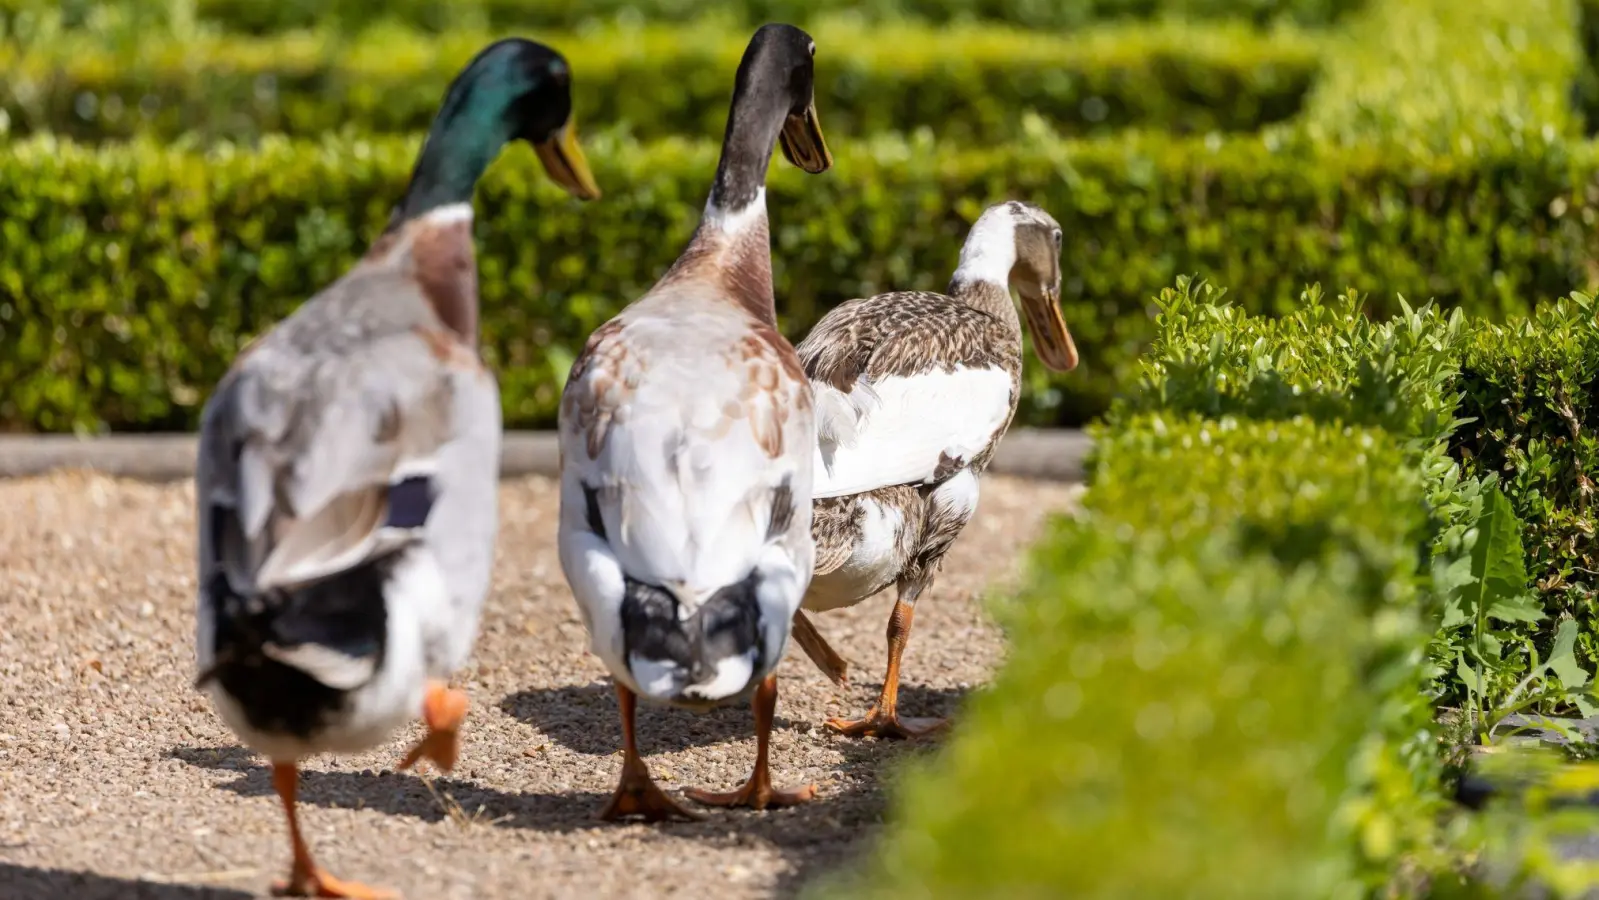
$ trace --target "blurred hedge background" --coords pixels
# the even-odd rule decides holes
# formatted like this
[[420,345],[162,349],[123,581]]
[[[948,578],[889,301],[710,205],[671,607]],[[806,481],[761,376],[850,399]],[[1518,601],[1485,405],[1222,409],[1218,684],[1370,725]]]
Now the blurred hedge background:
[[525,148],[512,150],[480,192],[485,348],[504,376],[509,427],[550,427],[561,376],[587,331],[649,285],[682,247],[705,196],[736,60],[753,23],[780,16],[807,27],[818,39],[819,106],[840,163],[825,179],[802,179],[777,162],[771,199],[781,324],[795,340],[838,301],[891,288],[941,288],[969,224],[988,203],[1019,197],[1048,207],[1067,227],[1065,309],[1085,362],[1069,376],[1031,375],[1020,421],[1037,425],[1085,425],[1129,385],[1152,332],[1152,295],[1180,274],[1214,278],[1250,310],[1282,314],[1308,282],[1366,291],[1373,314],[1391,313],[1400,293],[1498,319],[1591,281],[1598,158],[1585,137],[1590,70],[1577,6],[1565,0],[1455,4],[1441,0],[980,0],[566,2],[559,0],[256,2],[249,0],[125,0],[111,3],[0,0],[0,429],[56,431],[186,429],[235,350],[350,264],[381,226],[444,84],[477,47],[508,32],[531,33],[561,48],[574,63],[578,113],[606,200],[580,206],[547,189]]

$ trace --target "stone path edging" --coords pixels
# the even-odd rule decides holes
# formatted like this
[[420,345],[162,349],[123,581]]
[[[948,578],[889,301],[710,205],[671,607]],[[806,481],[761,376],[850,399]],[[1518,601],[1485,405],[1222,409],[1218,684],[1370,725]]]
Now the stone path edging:
[[[178,480],[192,476],[195,450],[194,434],[147,434],[82,438],[72,435],[0,435],[0,478],[26,477],[64,468],[88,468],[116,476],[152,481]],[[1017,429],[1004,439],[988,471],[999,474],[1056,481],[1081,481],[1091,440],[1080,430]],[[502,448],[501,477],[558,474],[558,458],[555,433],[546,431],[507,432]]]

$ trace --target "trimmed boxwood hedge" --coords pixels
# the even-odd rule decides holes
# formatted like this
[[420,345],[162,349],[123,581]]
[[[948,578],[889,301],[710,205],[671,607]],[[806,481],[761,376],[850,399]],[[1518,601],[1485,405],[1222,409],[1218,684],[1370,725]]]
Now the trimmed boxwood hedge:
[[[1307,156],[1254,139],[1171,139],[1148,135],[1077,143],[1044,135],[997,150],[940,151],[932,140],[883,138],[839,144],[835,170],[813,178],[776,163],[770,194],[780,315],[795,338],[836,302],[886,289],[939,289],[947,280],[967,228],[986,205],[1008,197],[1038,202],[1066,228],[1064,310],[1083,351],[1083,367],[1053,379],[1032,368],[1022,421],[1078,425],[1105,408],[1151,331],[1147,286],[1190,272],[1237,285],[1238,296],[1255,312],[1287,312],[1300,285],[1324,279],[1371,291],[1374,314],[1392,310],[1395,294],[1429,297],[1493,318],[1526,310],[1536,296],[1562,293],[1586,277],[1597,205],[1595,155],[1557,142],[1508,157],[1405,157],[1361,148]],[[39,138],[0,147],[0,384],[0,422],[15,429],[191,427],[201,398],[240,345],[342,272],[379,230],[410,169],[415,139],[269,141],[259,149],[194,151],[141,144],[97,149]],[[681,249],[701,210],[717,148],[711,142],[590,141],[604,200],[580,206],[561,200],[527,152],[509,153],[480,187],[478,232],[487,346],[503,377],[508,426],[547,426],[572,353],[592,328],[650,286]]]
[[1570,92],[1584,65],[1577,38],[1577,5],[1570,0],[1377,0],[1328,41],[1325,70],[1296,126],[1312,143],[1392,147],[1411,154],[1428,151],[1451,155],[1508,153],[1582,131]]
[[[116,4],[85,0],[0,0],[0,22],[19,13],[52,16],[68,27],[83,25],[109,6],[148,23],[197,21],[224,29],[262,34],[330,25],[354,31],[378,22],[397,22],[435,33],[465,28],[568,28],[619,18],[656,22],[694,20],[706,15],[709,5],[701,0],[382,0],[194,0],[192,7],[186,0],[122,0]],[[1109,19],[1171,16],[1192,19],[1237,19],[1259,23],[1287,20],[1325,26],[1365,0],[741,0],[714,6],[714,14],[746,28],[772,20],[807,25],[819,16],[846,11],[870,22],[912,17],[936,23],[977,20],[1001,21],[1030,27],[1078,28]]]
[[[1456,657],[1479,612],[1460,613],[1493,554],[1515,548],[1487,536],[1509,503],[1525,518],[1524,545],[1547,602],[1543,622],[1519,615],[1492,626],[1498,661],[1485,703],[1489,711],[1528,701],[1529,662],[1550,660],[1554,625],[1588,643],[1593,633],[1589,496],[1599,465],[1590,431],[1599,365],[1599,307],[1580,294],[1501,326],[1427,306],[1375,321],[1352,295],[1328,302],[1313,287],[1293,314],[1276,319],[1249,315],[1209,287],[1183,280],[1158,298],[1157,332],[1138,387],[1098,429],[1083,512],[1058,522],[1034,551],[1025,587],[995,605],[1013,648],[995,684],[968,703],[951,744],[902,780],[885,844],[863,871],[828,886],[863,896],[1301,897],[1496,896],[1504,878],[1531,879],[1573,897],[1594,886],[1591,869],[1555,853],[1565,813],[1518,803],[1482,821],[1450,820],[1441,755],[1459,753],[1433,719],[1434,707],[1462,700]],[[1562,663],[1557,677],[1567,689],[1585,684],[1594,662],[1582,653]],[[1592,789],[1592,772],[1540,777],[1579,795]],[[1555,693],[1531,709],[1557,713],[1570,698]],[[1488,866],[1467,863],[1488,848]]]
[[[1106,132],[1138,123],[1181,132],[1249,130],[1295,113],[1316,71],[1316,41],[1302,32],[1280,29],[1267,36],[1238,25],[1113,27],[1060,35],[993,26],[886,25],[867,34],[848,21],[829,20],[813,30],[819,47],[818,98],[827,131],[836,136],[928,128],[942,141],[995,143],[1020,134],[1026,112],[1034,111],[1071,133]],[[437,37],[387,30],[353,40],[334,33],[299,33],[275,38],[197,37],[146,40],[117,50],[95,41],[63,39],[29,49],[0,46],[0,105],[16,135],[46,131],[83,140],[196,134],[205,138],[250,139],[269,132],[307,136],[348,129],[366,134],[426,130],[445,87],[462,65],[496,35],[459,31]],[[749,38],[746,30],[652,27],[537,36],[561,50],[574,66],[574,105],[585,125],[625,128],[638,136],[716,136],[726,119],[730,78]]]
[[1429,710],[1421,689],[1418,550],[1428,535],[1423,489],[1411,455],[1383,431],[1322,424],[1306,419],[1261,422],[1158,414],[1125,419],[1100,432],[1083,513],[1060,521],[1032,553],[1025,587],[995,610],[1012,641],[1007,661],[992,686],[967,703],[949,745],[901,781],[884,844],[855,890],[860,896],[1297,898],[1356,897],[1388,880],[1398,856],[1430,852],[1438,810],[1437,761],[1424,739]]

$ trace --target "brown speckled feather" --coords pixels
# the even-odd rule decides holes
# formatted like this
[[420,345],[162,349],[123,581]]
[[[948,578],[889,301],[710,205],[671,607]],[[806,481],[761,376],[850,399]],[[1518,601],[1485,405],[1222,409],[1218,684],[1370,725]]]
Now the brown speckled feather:
[[984,297],[982,306],[933,292],[897,292],[846,302],[827,315],[796,349],[808,377],[847,392],[860,377],[911,376],[935,369],[947,371],[956,364],[972,367],[995,367],[1020,372],[1020,332],[1009,296]]

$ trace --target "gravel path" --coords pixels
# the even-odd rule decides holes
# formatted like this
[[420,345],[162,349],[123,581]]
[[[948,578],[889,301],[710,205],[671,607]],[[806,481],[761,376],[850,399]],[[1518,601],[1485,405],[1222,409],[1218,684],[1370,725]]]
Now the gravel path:
[[[402,890],[408,898],[476,898],[793,895],[806,881],[859,855],[882,816],[881,778],[896,760],[929,746],[838,738],[818,727],[825,716],[862,712],[879,684],[888,595],[817,621],[852,665],[852,686],[837,690],[795,650],[782,665],[773,765],[779,784],[815,781],[821,798],[800,809],[762,813],[712,811],[704,823],[611,826],[589,820],[614,785],[621,757],[614,698],[560,576],[554,549],[556,493],[550,480],[532,478],[505,482],[495,586],[472,667],[458,680],[474,701],[455,775],[438,779],[389,772],[420,726],[376,753],[310,761],[302,787],[303,821],[317,858],[335,874]],[[158,486],[71,472],[0,483],[0,899],[187,900],[260,897],[288,863],[282,818],[262,763],[240,747],[189,683],[193,676],[192,483]],[[921,604],[906,660],[905,713],[944,715],[997,664],[1002,640],[977,599],[983,587],[1014,576],[1021,551],[1047,511],[1071,506],[1073,486],[989,478],[977,519],[947,561],[944,576]],[[689,784],[728,790],[745,778],[755,750],[748,710],[736,707],[703,714],[640,707],[640,740],[653,771],[669,791]]]

